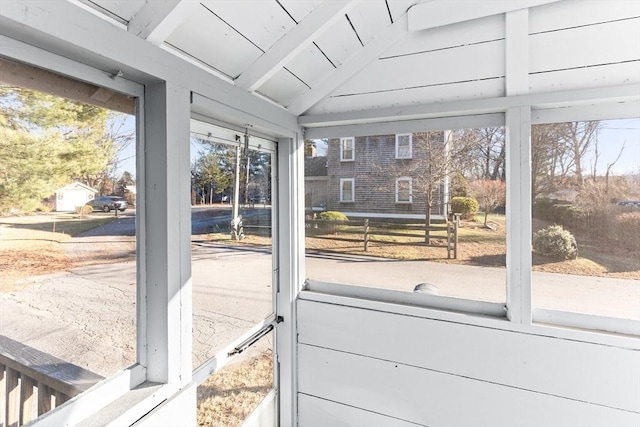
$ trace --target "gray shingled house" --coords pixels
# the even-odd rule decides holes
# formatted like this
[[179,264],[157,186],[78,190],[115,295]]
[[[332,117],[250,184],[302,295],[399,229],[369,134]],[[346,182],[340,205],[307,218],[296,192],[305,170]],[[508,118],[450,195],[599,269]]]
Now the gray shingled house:
[[[426,210],[426,181],[428,177],[427,168],[429,160],[429,148],[425,138],[431,138],[431,145],[442,146],[444,131],[334,138],[329,140],[327,152],[328,192],[327,210],[340,211],[352,217],[406,218],[424,219]],[[448,186],[445,179],[436,186],[431,213],[433,218],[445,217],[448,200]]]

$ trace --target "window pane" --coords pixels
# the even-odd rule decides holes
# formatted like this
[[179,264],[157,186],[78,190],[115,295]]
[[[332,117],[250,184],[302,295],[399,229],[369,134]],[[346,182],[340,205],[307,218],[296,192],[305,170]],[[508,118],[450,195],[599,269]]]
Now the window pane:
[[[502,127],[454,131],[417,132],[409,136],[399,135],[401,143],[411,139],[412,161],[396,159],[397,142],[395,134],[355,137],[359,155],[350,163],[340,162],[341,138],[307,142],[316,146],[315,155],[306,158],[305,188],[313,193],[313,200],[308,199],[306,233],[306,270],[309,280],[402,290],[412,293],[418,284],[427,283],[434,285],[440,295],[496,302],[506,302],[505,243],[505,177],[504,132]],[[320,215],[321,211],[338,211],[348,218],[348,224],[332,225],[326,218],[343,218],[334,214]],[[453,211],[464,215],[459,224],[457,249],[453,250],[454,230]],[[353,182],[357,187],[356,196],[352,203],[343,203],[349,195]],[[365,243],[365,219],[369,225],[367,239]]]
[[[272,254],[274,232],[272,202],[274,198],[273,175],[275,156],[275,146],[273,142],[249,136],[249,149],[245,150],[245,135],[239,135],[236,143],[236,132],[213,126],[199,134],[201,125],[192,133],[191,148],[192,172],[192,260],[194,307],[193,344],[193,364],[195,368],[211,358],[220,350],[273,312],[273,282],[274,260]],[[233,219],[241,216],[241,222],[236,226]]]
[[[2,85],[0,90],[0,266],[0,312],[1,324],[0,349],[4,355],[15,360],[29,355],[32,364],[46,368],[48,377],[52,369],[58,369],[57,376],[63,377],[74,369],[83,370],[88,382],[77,382],[71,375],[66,383],[78,385],[83,391],[103,377],[107,377],[135,363],[136,329],[136,135],[135,116],[22,88]],[[46,389],[36,390],[54,407],[71,397],[62,395],[60,383],[48,396]],[[122,105],[133,113],[134,103],[129,99]],[[86,88],[86,84],[67,80],[68,84]]]
[[397,193],[397,202],[411,202],[411,181],[405,179],[403,180],[401,179],[397,181],[398,188]]
[[341,201],[348,202],[354,201],[353,200],[353,181],[351,180],[343,180],[341,183],[342,186]]
[[396,158],[409,158],[412,156],[412,152],[411,135],[397,135],[397,139]]
[[354,139],[352,138],[345,138],[341,139],[341,148],[342,146],[341,159],[344,160],[353,160],[354,158]]
[[533,306],[550,309],[640,320],[640,198],[640,119],[635,119],[544,124],[532,126],[532,135],[533,253]]

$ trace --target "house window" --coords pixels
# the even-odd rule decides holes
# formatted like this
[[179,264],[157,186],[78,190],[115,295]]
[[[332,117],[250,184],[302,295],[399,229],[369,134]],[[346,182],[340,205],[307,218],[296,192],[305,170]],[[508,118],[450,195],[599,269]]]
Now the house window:
[[412,203],[412,180],[409,176],[396,179],[395,187],[395,203]]
[[340,161],[354,161],[354,149],[355,141],[354,137],[347,137],[345,138],[341,138],[340,141],[341,150],[340,151]]
[[340,179],[340,202],[354,202],[354,178],[350,178],[346,179]]
[[397,134],[395,143],[396,155],[396,159],[408,159],[412,158],[412,134]]

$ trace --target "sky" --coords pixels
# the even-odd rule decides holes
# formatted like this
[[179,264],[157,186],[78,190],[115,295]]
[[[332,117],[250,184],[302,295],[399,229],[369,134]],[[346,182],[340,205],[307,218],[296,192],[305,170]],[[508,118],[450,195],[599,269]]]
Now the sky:
[[[608,164],[614,162],[623,144],[625,146],[622,156],[612,169],[612,174],[621,175],[635,173],[640,173],[640,118],[631,119],[609,120],[602,121],[602,128],[599,133],[598,140],[600,155],[598,162],[598,174],[604,174]],[[130,171],[135,177],[135,144],[131,144],[121,155],[118,164],[118,176],[125,171]],[[582,166],[585,171],[590,171],[594,155],[593,146],[588,154]],[[318,155],[326,155],[326,142],[317,139],[316,144],[318,151]],[[199,148],[192,141],[191,148],[191,160],[193,161]],[[133,118],[129,125],[135,126]]]

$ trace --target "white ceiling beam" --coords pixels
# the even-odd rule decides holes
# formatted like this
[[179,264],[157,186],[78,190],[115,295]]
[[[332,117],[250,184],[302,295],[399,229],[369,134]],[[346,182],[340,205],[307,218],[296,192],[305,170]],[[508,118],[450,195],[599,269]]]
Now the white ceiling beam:
[[196,12],[199,5],[198,2],[183,0],[156,0],[144,3],[144,5],[129,22],[127,27],[128,31],[156,45],[162,44],[177,27],[186,20],[189,14]]
[[300,115],[319,102],[328,96],[336,89],[366,67],[370,63],[378,59],[381,54],[398,42],[407,34],[407,20],[405,14],[402,17],[379,33],[377,37],[361,49],[347,61],[338,68],[326,75],[311,89],[292,101],[287,110],[296,115]]
[[277,72],[293,58],[324,32],[340,19],[344,19],[344,15],[360,2],[359,1],[349,0],[341,0],[339,1],[325,1],[318,6],[290,31],[280,39],[235,80],[236,86],[253,92]]
[[503,0],[481,1],[455,0],[439,0],[414,5],[407,11],[408,19],[408,31],[416,31],[439,27],[485,17],[560,1],[561,0]]
[[473,115],[442,118],[407,120],[338,126],[319,127],[307,129],[305,133],[305,139],[309,140],[327,138],[337,138],[347,136],[363,136],[408,133],[432,131],[492,127],[504,126],[505,121],[503,113],[496,113],[492,114]]
[[530,105],[534,108],[550,108],[618,102],[632,103],[640,99],[640,84],[630,84],[614,86],[540,93],[446,102],[358,111],[302,116],[298,118],[299,125],[306,128],[316,127],[346,125],[387,121],[412,120],[429,118],[505,112],[509,108],[524,105]]

